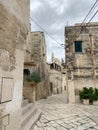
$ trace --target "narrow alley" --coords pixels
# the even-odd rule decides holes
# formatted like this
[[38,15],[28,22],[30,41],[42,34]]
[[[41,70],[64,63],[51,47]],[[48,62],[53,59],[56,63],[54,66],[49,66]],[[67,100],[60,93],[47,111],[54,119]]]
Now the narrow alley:
[[37,102],[38,107],[42,110],[42,114],[40,119],[37,121],[35,125],[31,130],[98,130],[98,106],[90,105],[85,105],[66,104],[66,100],[67,100],[65,95],[66,95],[64,91],[63,94],[55,95],[52,96],[47,99],[42,100]]

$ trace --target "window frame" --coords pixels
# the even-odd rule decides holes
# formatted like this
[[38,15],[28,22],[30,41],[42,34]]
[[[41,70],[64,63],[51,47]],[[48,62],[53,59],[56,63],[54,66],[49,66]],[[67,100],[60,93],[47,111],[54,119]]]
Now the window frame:
[[[77,41],[74,41],[73,45],[74,47],[73,48],[73,52],[77,54],[80,53],[78,54],[83,53],[83,43],[82,45],[83,41],[79,40]],[[76,51],[75,44],[77,43],[75,42],[79,43],[77,42],[81,42],[81,51]]]

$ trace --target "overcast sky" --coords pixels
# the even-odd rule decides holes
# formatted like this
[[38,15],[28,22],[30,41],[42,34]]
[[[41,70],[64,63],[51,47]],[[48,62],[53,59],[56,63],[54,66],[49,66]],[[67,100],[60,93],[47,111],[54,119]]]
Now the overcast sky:
[[[31,18],[32,18],[53,37],[56,41],[55,41],[52,39],[45,33],[46,44],[47,48],[47,61],[50,61],[51,57],[51,53],[54,52],[55,56],[60,59],[65,57],[64,53],[65,55],[64,49],[57,43],[64,44],[64,27],[68,25],[73,25],[76,23],[82,22],[84,18],[87,14],[96,0],[31,0]],[[31,27],[32,31],[43,31],[40,27],[31,21]],[[98,9],[98,3],[95,9],[92,13],[88,19],[89,22],[89,20],[97,9]],[[98,14],[94,17],[93,21],[98,21]]]

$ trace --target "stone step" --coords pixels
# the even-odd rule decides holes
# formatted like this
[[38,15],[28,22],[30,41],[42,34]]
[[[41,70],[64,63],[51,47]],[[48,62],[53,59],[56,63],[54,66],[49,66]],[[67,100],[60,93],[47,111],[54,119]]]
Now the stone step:
[[32,108],[27,112],[23,115],[22,116],[21,125],[22,127],[33,117],[37,110],[37,108],[35,106]]
[[30,103],[26,105],[22,108],[22,115],[23,115],[27,112],[32,108],[33,108],[34,104],[32,103]]
[[[41,111],[37,109],[35,111],[34,109],[32,113],[32,108],[31,111],[29,111],[30,116],[29,114],[28,117],[26,113],[24,118],[26,119],[23,120],[22,125],[22,130],[29,130],[35,125],[36,121],[40,118],[41,114]],[[25,117],[26,117],[27,118],[25,118]]]
[[29,101],[30,100],[27,99],[23,100],[21,106],[24,107],[27,105],[28,105]]

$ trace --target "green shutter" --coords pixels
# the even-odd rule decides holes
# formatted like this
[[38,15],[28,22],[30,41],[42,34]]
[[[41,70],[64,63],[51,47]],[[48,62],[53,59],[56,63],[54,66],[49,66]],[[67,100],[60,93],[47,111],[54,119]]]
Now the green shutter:
[[74,42],[75,48],[75,52],[82,52],[82,41],[76,41]]

